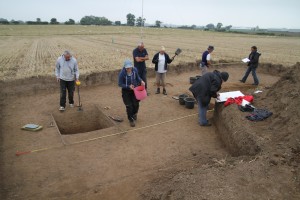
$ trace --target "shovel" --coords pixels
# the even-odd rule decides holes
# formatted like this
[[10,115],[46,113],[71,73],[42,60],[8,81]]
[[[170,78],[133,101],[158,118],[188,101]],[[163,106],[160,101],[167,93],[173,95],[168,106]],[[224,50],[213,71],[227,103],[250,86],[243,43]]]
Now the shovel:
[[183,51],[179,48],[177,48],[177,51],[176,49],[175,54],[172,58],[173,59],[181,53]]
[[82,111],[82,104],[80,98],[80,81],[76,81],[77,90],[78,94],[78,105],[77,108],[78,106],[78,111]]

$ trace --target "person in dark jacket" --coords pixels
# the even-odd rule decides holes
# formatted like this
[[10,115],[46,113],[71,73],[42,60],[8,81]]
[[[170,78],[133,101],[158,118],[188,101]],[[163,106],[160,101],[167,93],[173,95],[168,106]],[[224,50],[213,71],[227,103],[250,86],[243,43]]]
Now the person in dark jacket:
[[253,85],[258,85],[259,83],[258,76],[257,78],[256,70],[258,66],[259,60],[259,56],[260,58],[261,54],[257,52],[257,48],[256,46],[252,46],[251,48],[251,52],[249,56],[248,68],[244,76],[240,81],[240,82],[245,83],[251,71],[254,81]]
[[166,73],[168,68],[168,64],[170,64],[174,59],[174,57],[172,58],[171,59],[167,53],[165,53],[165,48],[166,47],[162,46],[160,52],[154,55],[153,60],[152,58],[152,63],[155,64],[156,78],[157,89],[156,94],[159,94],[160,92],[160,85],[164,86],[163,87],[163,94],[166,95],[167,95],[166,88],[165,90],[165,85]]
[[[147,51],[144,46],[144,44],[145,43],[141,42],[137,45],[139,46],[133,50],[133,54],[134,66],[137,70],[139,75],[145,83],[146,85],[145,84],[146,91],[147,89],[147,72],[146,63],[145,61],[149,60],[148,52]],[[151,94],[147,91],[147,95]]]
[[135,127],[135,121],[137,120],[137,116],[139,109],[139,100],[136,99],[134,92],[134,88],[139,85],[145,85],[145,83],[140,77],[136,68],[134,68],[131,61],[129,60],[125,60],[123,68],[119,74],[119,79],[118,84],[122,89],[122,95],[123,101],[126,107],[127,115],[131,127]]
[[202,126],[211,126],[206,117],[206,115],[211,99],[211,97],[217,98],[218,94],[217,93],[221,88],[222,83],[227,81],[230,75],[226,72],[220,72],[216,70],[213,72],[208,72],[206,73],[193,84],[189,89],[197,100],[198,104],[199,118],[199,124]]
[[200,64],[200,69],[202,73],[202,75],[203,75],[208,72],[208,68],[212,66],[211,59],[211,54],[214,50],[214,46],[209,45],[207,50],[203,52],[202,57]]

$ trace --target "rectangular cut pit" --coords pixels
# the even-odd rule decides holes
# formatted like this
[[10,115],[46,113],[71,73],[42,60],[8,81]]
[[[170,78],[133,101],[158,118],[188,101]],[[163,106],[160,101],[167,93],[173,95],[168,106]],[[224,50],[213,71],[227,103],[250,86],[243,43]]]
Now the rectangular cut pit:
[[76,108],[68,108],[65,110],[67,111],[54,113],[53,116],[60,132],[63,135],[65,135],[83,133],[99,130],[105,129],[114,126],[114,125],[110,119],[101,111],[95,106],[92,106],[88,107],[83,107],[83,111],[78,111],[78,109]]

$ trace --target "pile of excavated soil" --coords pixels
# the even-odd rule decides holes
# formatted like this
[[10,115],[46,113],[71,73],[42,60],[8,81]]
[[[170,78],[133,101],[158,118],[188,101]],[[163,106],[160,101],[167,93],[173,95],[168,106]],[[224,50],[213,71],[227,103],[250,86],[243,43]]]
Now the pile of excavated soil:
[[[272,135],[270,136],[271,144],[277,144],[277,149],[284,149],[285,153],[290,155],[291,162],[300,162],[300,119],[300,76],[300,63],[298,63],[282,76],[280,80],[269,89],[267,93],[258,98],[258,100],[263,100],[257,105],[264,106],[269,106],[272,110],[274,114],[271,118],[271,121],[269,125],[269,129],[272,130]],[[295,167],[298,164],[294,163]]]

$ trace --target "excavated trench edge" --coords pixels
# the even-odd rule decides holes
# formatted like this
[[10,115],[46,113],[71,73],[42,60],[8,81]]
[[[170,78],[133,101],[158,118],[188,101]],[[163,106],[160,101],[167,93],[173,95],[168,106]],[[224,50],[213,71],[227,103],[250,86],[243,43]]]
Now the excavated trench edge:
[[[243,126],[239,123],[239,117],[237,109],[230,109],[224,108],[223,104],[215,104],[214,120],[217,131],[217,133],[232,156],[249,155],[254,155],[261,151],[262,147],[262,141],[256,134],[251,132],[251,127]],[[5,82],[1,81],[0,88],[2,98],[13,96],[23,96],[36,95],[44,92],[51,92],[57,90],[57,84],[54,80],[54,77],[44,76],[46,77],[35,77],[19,80]],[[118,78],[119,70],[115,70],[111,71],[95,73],[81,76],[82,87],[93,86],[99,86],[99,85],[116,83]],[[198,70],[198,63],[182,63],[178,65],[170,65],[168,72],[169,75],[176,75],[187,72]],[[262,63],[258,69],[259,72],[273,75],[277,75],[285,72],[288,68],[281,65],[268,63]],[[148,77],[154,77],[155,73],[151,67],[148,71]],[[233,65],[224,63],[215,68],[225,68],[228,66],[235,66]],[[235,64],[239,66],[240,64]]]
[[[58,86],[55,80],[56,80],[54,76],[40,76],[38,77],[33,77],[15,80],[5,81],[0,81],[0,89],[2,97],[15,96],[27,96],[36,95],[42,93],[51,93],[57,90]],[[107,71],[85,75],[81,75],[80,79],[81,81],[81,87],[94,86],[117,83],[118,77],[120,70]],[[181,63],[177,65],[170,65],[168,71],[168,76],[177,75],[185,72],[189,72],[199,70],[199,63],[193,62],[191,63]],[[285,71],[289,67],[285,67],[279,64],[261,63],[258,69],[258,72],[265,73],[273,75],[277,75]],[[222,61],[222,64],[216,64],[215,67],[216,69],[225,67],[230,66],[239,66],[242,64],[233,64],[228,61],[226,65],[226,61]],[[148,77],[155,77],[155,72],[153,68],[148,68]]]

